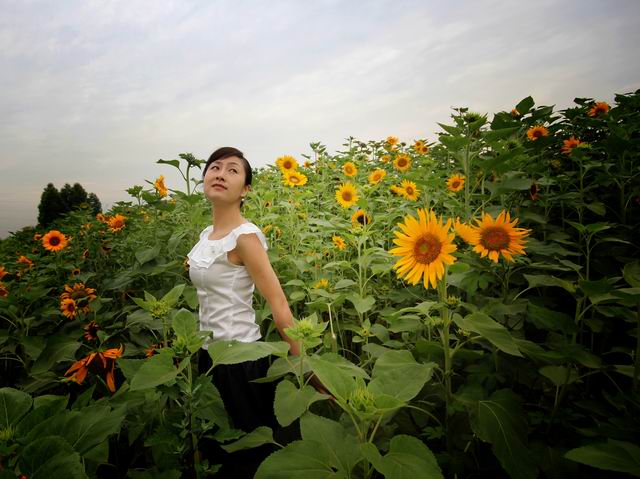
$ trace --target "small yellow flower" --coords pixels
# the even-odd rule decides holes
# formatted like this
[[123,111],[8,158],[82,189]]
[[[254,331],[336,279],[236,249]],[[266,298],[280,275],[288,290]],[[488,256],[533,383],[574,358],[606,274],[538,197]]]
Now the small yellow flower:
[[341,250],[341,251],[346,249],[346,244],[343,238],[339,236],[335,235],[332,238],[332,240],[337,249]]
[[420,195],[420,193],[415,183],[407,180],[402,180],[400,187],[402,192],[401,193],[404,198],[413,201],[417,201]]
[[351,218],[352,224],[354,228],[361,227],[367,225],[371,223],[371,217],[363,210],[359,209],[355,212],[354,212]]
[[349,161],[345,163],[342,167],[343,172],[346,176],[351,177],[356,176],[358,171],[357,167],[354,163]]
[[536,125],[530,128],[529,128],[527,132],[527,136],[529,140],[534,141],[538,140],[538,139],[549,135],[549,133],[548,129],[541,125]]
[[465,176],[458,174],[451,176],[447,181],[447,187],[450,191],[455,192],[461,191],[464,187],[465,181]]
[[348,182],[341,185],[337,188],[336,195],[336,199],[340,205],[344,208],[348,208],[354,205],[358,202],[359,198],[355,184]]
[[298,186],[303,186],[307,183],[308,179],[306,175],[297,171],[293,170],[292,171],[288,171],[284,173],[283,183],[287,186],[293,187]]
[[392,136],[388,136],[386,140],[386,145],[390,146],[388,147],[393,147],[397,145],[399,141],[398,137]]
[[380,161],[383,163],[388,163],[391,159],[390,155],[386,154],[380,157]]
[[287,155],[279,157],[276,161],[276,164],[282,173],[293,171],[298,168],[298,164],[294,157]]
[[429,148],[424,141],[420,140],[416,140],[413,146],[414,150],[418,153],[420,154],[424,154],[428,153],[429,149]]
[[404,154],[398,154],[395,159],[393,163],[394,167],[399,170],[404,172],[408,170],[411,166],[411,159],[408,155]]
[[319,280],[313,285],[313,289],[328,289],[329,285],[329,281],[325,278],[323,278]]
[[384,178],[386,175],[386,171],[382,169],[376,169],[369,175],[368,180],[370,184],[377,184],[381,182]]

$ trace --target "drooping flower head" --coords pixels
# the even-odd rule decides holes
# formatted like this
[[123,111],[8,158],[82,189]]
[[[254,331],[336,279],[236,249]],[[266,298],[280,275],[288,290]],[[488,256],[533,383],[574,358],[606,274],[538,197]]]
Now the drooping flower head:
[[386,175],[386,171],[382,169],[378,168],[373,171],[369,174],[368,179],[369,183],[373,185],[380,183],[384,178]]
[[356,166],[353,162],[350,161],[345,163],[342,167],[343,172],[346,176],[351,177],[356,176],[358,171],[357,167]]
[[359,198],[356,188],[354,184],[350,182],[346,182],[341,185],[337,188],[336,195],[336,199],[340,205],[344,208],[348,208],[354,205],[358,202]]
[[526,134],[529,140],[534,141],[538,140],[539,138],[544,137],[549,135],[548,129],[541,125],[535,125],[528,129]]
[[303,186],[307,183],[308,179],[306,175],[295,170],[291,170],[284,173],[283,182],[286,186],[294,187],[299,186]]
[[164,197],[168,195],[168,190],[165,185],[164,181],[164,177],[165,176],[161,175],[154,181],[154,186],[157,192],[160,197]]
[[455,192],[461,191],[464,187],[465,181],[465,176],[458,174],[456,174],[451,176],[451,177],[447,179],[447,187],[450,191]]
[[97,339],[98,339],[97,332],[101,329],[96,322],[92,320],[87,324],[83,327],[84,331],[83,336],[85,340],[89,341],[93,341]]
[[509,212],[502,211],[495,220],[488,212],[483,215],[482,220],[476,220],[477,224],[474,228],[477,234],[470,243],[475,246],[473,249],[483,257],[487,256],[497,264],[500,254],[509,262],[513,261],[513,255],[524,254],[525,238],[531,231],[523,228],[516,228],[517,219],[511,221]]
[[55,230],[51,230],[42,237],[41,240],[44,248],[49,251],[54,252],[59,251],[63,249],[68,245],[68,241],[65,235],[59,231]]
[[578,139],[573,136],[568,139],[564,140],[563,141],[563,146],[561,149],[562,153],[566,154],[570,154],[574,148],[578,147],[582,142]]
[[605,102],[596,102],[590,109],[587,114],[591,117],[596,117],[602,115],[604,115],[608,113],[610,109],[610,106]]
[[415,183],[407,180],[403,180],[400,185],[401,191],[402,196],[406,199],[412,201],[417,201],[420,195],[420,193]]
[[23,255],[21,255],[17,260],[16,262],[19,264],[23,264],[27,265],[29,269],[31,269],[33,265],[33,261],[27,257]]
[[298,164],[295,158],[288,155],[279,157],[276,161],[276,164],[282,173],[293,171],[298,168]]
[[403,223],[399,223],[398,227],[403,231],[394,231],[396,238],[392,241],[398,246],[389,250],[392,255],[401,257],[395,264],[393,268],[397,270],[398,277],[402,277],[411,284],[415,285],[422,280],[425,288],[437,288],[437,283],[445,274],[445,264],[449,265],[456,261],[455,257],[451,255],[457,248],[453,243],[454,233],[450,233],[451,223],[450,219],[444,223],[442,216],[438,219],[432,210],[417,209],[418,219],[411,215],[406,216]]
[[404,154],[398,154],[393,162],[394,167],[400,171],[407,171],[411,166],[411,159],[408,155]]

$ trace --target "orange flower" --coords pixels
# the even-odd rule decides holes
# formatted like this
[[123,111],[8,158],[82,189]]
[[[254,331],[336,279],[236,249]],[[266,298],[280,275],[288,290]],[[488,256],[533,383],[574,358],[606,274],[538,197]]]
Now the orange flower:
[[587,114],[591,117],[596,117],[602,115],[607,114],[610,109],[610,106],[605,102],[596,102],[591,108]]
[[152,344],[147,348],[145,348],[145,355],[147,358],[151,358],[155,353],[156,349],[161,345],[157,344]]
[[101,329],[97,324],[95,321],[91,321],[83,327],[84,331],[83,336],[87,341],[93,341],[97,339],[98,339],[97,332],[97,331]]
[[116,215],[108,219],[108,225],[111,231],[113,232],[117,232],[121,230],[125,227],[125,223],[126,217],[120,214],[116,214]]
[[356,166],[353,162],[350,161],[345,163],[342,167],[343,172],[346,176],[351,177],[356,176],[358,171],[357,167]]
[[453,226],[456,234],[466,242],[472,245],[477,239],[477,232],[473,227],[466,224],[460,222],[459,218],[456,218]]
[[424,141],[420,140],[416,140],[413,146],[414,150],[418,153],[420,154],[424,154],[428,153],[429,149],[429,148]]
[[41,239],[42,238],[42,234],[38,233],[35,233],[33,239],[35,241],[37,241]]
[[0,283],[0,297],[7,297],[9,294],[9,292],[5,285],[2,283]]
[[32,268],[33,264],[33,261],[23,255],[22,255],[18,258],[17,263],[24,264],[28,265],[29,269]]
[[447,181],[447,187],[450,191],[455,192],[461,191],[464,187],[465,181],[465,176],[458,174],[451,176]]
[[160,197],[164,197],[168,195],[168,190],[165,185],[164,181],[164,177],[165,176],[161,175],[155,180],[154,185],[156,191]]
[[502,211],[495,220],[488,212],[484,214],[481,220],[475,220],[478,224],[474,229],[477,234],[470,243],[476,247],[472,248],[483,257],[488,256],[488,258],[497,264],[500,254],[509,262],[513,261],[513,255],[525,254],[525,237],[529,234],[530,230],[522,228],[515,228],[518,218],[512,221],[508,212]]
[[0,266],[0,280],[2,280],[8,273],[5,268],[4,266]]
[[563,141],[563,146],[561,150],[563,154],[570,154],[574,148],[578,147],[582,142],[578,139],[573,136],[568,139],[564,140]]
[[99,214],[96,214],[96,220],[106,224],[108,220],[108,217],[101,213],[97,213]]
[[77,361],[65,372],[64,376],[69,376],[68,380],[75,382],[80,385],[83,383],[86,378],[88,371],[89,366],[94,360],[98,353],[94,352]]
[[85,380],[90,367],[95,372],[106,372],[105,377],[106,386],[113,394],[116,390],[114,374],[115,370],[115,364],[117,359],[122,356],[123,350],[123,345],[118,348],[109,349],[103,352],[93,352],[73,364],[64,375],[69,376],[67,379],[81,385]]
[[387,163],[389,162],[391,158],[390,155],[386,154],[380,157],[380,161],[383,163]]
[[386,171],[378,168],[371,172],[369,176],[368,175],[368,180],[370,184],[378,184],[386,175]]
[[55,230],[52,230],[43,236],[41,240],[44,248],[49,251],[54,252],[59,251],[63,249],[68,245],[68,241],[65,235],[59,231]]
[[397,137],[393,136],[388,136],[386,140],[386,143],[389,147],[393,147],[397,145],[399,141],[399,140]]
[[542,137],[547,136],[548,136],[549,132],[544,126],[540,125],[536,125],[530,128],[529,128],[527,132],[527,136],[531,141],[535,141]]

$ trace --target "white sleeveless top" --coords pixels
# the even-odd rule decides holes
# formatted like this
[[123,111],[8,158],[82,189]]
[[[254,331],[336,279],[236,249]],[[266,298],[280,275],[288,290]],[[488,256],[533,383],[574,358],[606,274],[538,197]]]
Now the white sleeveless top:
[[[261,338],[259,326],[255,323],[255,313],[252,304],[255,285],[246,268],[229,262],[226,254],[236,247],[238,237],[243,234],[256,234],[265,250],[268,248],[265,236],[255,224],[248,222],[242,224],[221,239],[213,240],[208,239],[208,235],[213,231],[213,226],[209,226],[201,232],[199,241],[188,254],[189,274],[192,282],[196,288],[199,302],[199,310],[200,330],[213,331],[213,340],[237,340],[243,342],[252,342]],[[205,350],[209,344],[204,345]]]

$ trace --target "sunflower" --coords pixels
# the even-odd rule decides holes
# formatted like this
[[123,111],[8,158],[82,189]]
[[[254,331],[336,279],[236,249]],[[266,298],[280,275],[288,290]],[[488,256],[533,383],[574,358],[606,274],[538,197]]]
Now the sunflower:
[[150,357],[154,356],[156,349],[157,349],[161,346],[158,344],[152,344],[147,348],[145,348],[145,356],[148,358],[152,358]]
[[68,243],[68,241],[65,235],[59,231],[55,230],[51,230],[42,237],[41,240],[43,245],[46,250],[54,252],[60,251],[66,247]]
[[294,170],[283,172],[284,176],[283,183],[287,186],[293,187],[298,186],[302,186],[306,184],[308,180],[307,176],[299,172]]
[[5,268],[4,266],[0,266],[0,282],[8,273]]
[[400,185],[402,191],[401,193],[404,198],[408,200],[415,201],[419,198],[420,194],[415,183],[407,180],[403,180]]
[[456,234],[461,238],[468,244],[473,244],[477,239],[477,233],[473,226],[470,226],[465,223],[460,222],[459,218],[456,219],[453,225]]
[[31,269],[33,265],[33,261],[23,255],[21,255],[17,260],[16,262],[20,264],[24,264],[28,266],[29,269]]
[[67,284],[64,285],[64,291],[60,296],[60,300],[71,299],[79,303],[87,303],[92,301],[96,299],[95,289],[87,287],[82,282],[76,282],[72,287]]
[[329,285],[329,281],[325,278],[323,278],[319,280],[313,285],[313,289],[328,289]]
[[81,271],[79,268],[75,268],[71,270],[70,275],[72,278],[77,276],[80,275]]
[[605,102],[596,102],[591,108],[587,114],[591,117],[596,117],[602,115],[607,114],[610,109],[610,106]]
[[391,158],[390,155],[386,154],[380,157],[380,161],[383,163],[387,163],[389,162]]
[[530,141],[535,141],[540,138],[546,136],[548,136],[549,132],[548,129],[541,125],[534,125],[534,126],[528,129],[526,134]]
[[337,188],[336,195],[336,199],[340,205],[344,208],[348,208],[356,204],[359,199],[355,185],[350,182],[346,182],[348,183],[344,183]]
[[411,164],[411,160],[409,156],[405,154],[398,154],[393,162],[394,167],[399,170],[405,172],[403,171],[407,171],[410,168]]
[[388,136],[385,142],[388,147],[393,147],[397,145],[399,141],[399,140],[397,137],[393,136]]
[[566,154],[570,154],[574,148],[578,147],[578,146],[583,143],[578,139],[573,136],[568,139],[564,140],[563,141],[563,146],[561,149],[562,153]]
[[375,169],[375,170],[371,172],[368,178],[369,183],[373,185],[380,183],[380,181],[382,181],[386,175],[386,171],[382,169]]
[[392,255],[401,257],[393,267],[397,272],[398,277],[403,277],[411,284],[415,285],[423,279],[424,287],[428,289],[430,284],[433,288],[437,288],[437,283],[445,274],[444,264],[450,265],[457,260],[450,254],[457,249],[453,243],[454,233],[449,233],[451,226],[450,218],[443,225],[443,217],[437,219],[433,210],[427,211],[423,209],[417,209],[418,219],[411,215],[406,216],[403,223],[397,225],[403,232],[395,231],[396,238],[392,241],[398,246],[389,251]]
[[349,161],[345,163],[342,167],[343,172],[346,176],[351,177],[356,176],[358,171],[357,167],[354,163]]
[[5,285],[2,283],[0,283],[0,297],[7,297],[9,294],[9,292]]
[[475,245],[474,250],[483,257],[488,256],[493,262],[497,263],[501,253],[507,261],[513,261],[513,255],[520,254],[525,254],[524,249],[524,238],[529,234],[530,230],[514,227],[518,221],[517,219],[511,221],[510,216],[508,212],[502,211],[495,220],[486,212],[481,220],[477,220],[478,226],[474,227],[477,235],[470,244]]
[[126,217],[120,214],[116,214],[116,215],[108,219],[108,223],[109,229],[113,232],[117,232],[121,230],[125,227],[125,223]]
[[403,196],[404,189],[397,185],[393,185],[390,187],[390,191],[396,196]]
[[304,167],[306,168],[310,168],[314,165],[308,160],[306,160],[303,164]]
[[35,233],[33,239],[34,241],[38,241],[42,238],[42,234],[38,233]]
[[465,176],[458,174],[456,174],[447,179],[447,187],[450,191],[455,192],[461,191],[464,187],[465,181]]
[[414,143],[413,148],[416,152],[420,154],[424,154],[428,153],[429,149],[429,148],[424,141],[420,140],[416,140]]
[[99,214],[96,214],[96,220],[98,221],[106,224],[108,220],[107,216],[101,213],[97,213]]
[[280,157],[276,160],[276,164],[282,173],[293,171],[298,168],[298,164],[295,158],[291,156],[286,155]]
[[331,238],[336,248],[342,251],[346,249],[346,244],[343,238],[339,236],[335,235]]
[[154,185],[155,188],[160,197],[164,197],[168,195],[168,190],[165,185],[164,180],[164,176],[162,175],[155,180]]
[[361,227],[367,225],[371,223],[371,217],[363,210],[359,209],[353,213],[351,219],[353,227]]
[[69,319],[73,319],[77,316],[78,310],[77,305],[74,299],[68,298],[62,300],[60,304],[60,309],[63,315]]
[[87,341],[93,341],[97,339],[98,339],[97,332],[100,329],[98,325],[95,321],[91,321],[83,327],[84,331],[83,336]]

